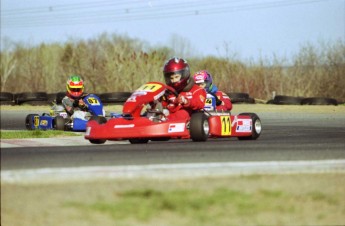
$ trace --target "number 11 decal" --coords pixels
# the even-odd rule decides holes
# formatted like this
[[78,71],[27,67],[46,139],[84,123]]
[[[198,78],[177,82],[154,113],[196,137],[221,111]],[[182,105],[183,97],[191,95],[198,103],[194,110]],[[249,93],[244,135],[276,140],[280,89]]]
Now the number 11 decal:
[[220,116],[221,124],[221,135],[223,136],[227,136],[231,135],[231,121],[230,116]]

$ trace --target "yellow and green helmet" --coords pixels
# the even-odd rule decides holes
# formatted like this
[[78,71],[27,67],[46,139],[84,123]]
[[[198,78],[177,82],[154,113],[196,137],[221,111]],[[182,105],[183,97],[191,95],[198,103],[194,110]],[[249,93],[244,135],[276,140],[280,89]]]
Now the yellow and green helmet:
[[67,90],[68,95],[69,95],[72,97],[76,98],[80,97],[83,93],[84,89],[84,83],[82,79],[79,75],[71,75],[68,79],[66,84]]

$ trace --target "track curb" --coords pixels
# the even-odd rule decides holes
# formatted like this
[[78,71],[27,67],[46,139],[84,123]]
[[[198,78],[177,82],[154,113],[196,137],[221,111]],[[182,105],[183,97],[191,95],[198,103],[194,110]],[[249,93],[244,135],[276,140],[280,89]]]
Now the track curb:
[[303,161],[275,161],[253,162],[237,162],[199,163],[177,164],[159,164],[143,165],[121,166],[106,166],[84,167],[56,168],[29,169],[25,170],[9,170],[1,171],[1,178],[2,182],[11,183],[48,183],[95,180],[100,179],[173,179],[222,176],[247,175],[265,175],[288,174],[315,173],[345,173],[345,159],[339,160],[325,160]]

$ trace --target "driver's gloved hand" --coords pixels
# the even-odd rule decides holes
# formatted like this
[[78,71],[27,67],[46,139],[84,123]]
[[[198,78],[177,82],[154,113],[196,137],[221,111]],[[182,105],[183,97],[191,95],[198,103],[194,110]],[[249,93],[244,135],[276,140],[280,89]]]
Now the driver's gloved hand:
[[222,101],[220,99],[216,98],[216,106],[220,106],[222,103]]
[[84,104],[79,105],[79,106],[81,110],[86,111],[88,109],[87,105],[83,103]]
[[78,107],[79,105],[79,100],[77,98],[75,101],[74,99],[73,106],[74,107]]
[[188,98],[187,97],[183,95],[179,95],[176,100],[177,103],[187,107],[188,105],[189,107],[190,102]]

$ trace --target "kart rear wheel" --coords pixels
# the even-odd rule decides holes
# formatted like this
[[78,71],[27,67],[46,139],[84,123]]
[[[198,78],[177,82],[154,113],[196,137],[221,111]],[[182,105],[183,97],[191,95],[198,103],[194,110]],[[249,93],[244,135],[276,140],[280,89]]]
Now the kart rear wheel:
[[[105,117],[101,116],[91,116],[90,120],[89,121],[93,120],[97,122],[99,124],[104,124],[108,121],[107,120]],[[89,139],[89,142],[93,144],[104,144],[106,141],[106,139]]]
[[243,137],[238,137],[239,140],[255,140],[261,135],[262,127],[261,121],[259,117],[254,113],[241,113],[238,115],[246,115],[251,117],[252,121],[252,132],[251,136]]
[[196,142],[205,141],[208,139],[209,133],[209,126],[208,117],[202,112],[193,113],[190,121],[190,135],[192,140]]
[[39,116],[38,114],[29,114],[28,116],[27,114],[25,121],[25,125],[27,130],[32,130],[36,129],[33,127],[35,127],[34,124],[34,117],[36,116],[40,117]]
[[129,139],[129,142],[132,144],[143,144],[148,143],[149,140],[147,139]]
[[56,116],[53,121],[53,128],[56,130],[63,130],[61,131],[65,130],[65,119],[61,116]]

